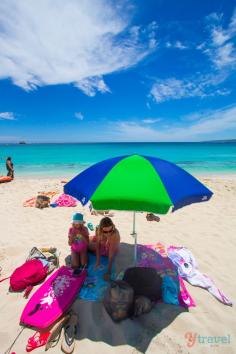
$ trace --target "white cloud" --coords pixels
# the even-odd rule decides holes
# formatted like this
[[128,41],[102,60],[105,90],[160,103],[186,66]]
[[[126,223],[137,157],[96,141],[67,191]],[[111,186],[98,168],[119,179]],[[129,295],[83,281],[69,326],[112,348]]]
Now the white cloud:
[[74,84],[77,87],[87,95],[91,97],[95,96],[97,91],[104,93],[111,92],[107,85],[105,84],[104,80],[100,77],[93,77],[85,79],[84,79]]
[[16,119],[13,112],[0,112],[0,120],[14,120]]
[[236,31],[236,9],[235,9],[231,19],[231,21],[229,25],[229,30],[232,32],[230,33],[235,33]]
[[234,67],[236,64],[236,49],[234,43],[234,38],[236,34],[236,12],[235,10],[227,27],[223,28],[223,15],[213,14],[207,17],[208,24],[208,28],[210,32],[210,40],[202,49],[205,54],[209,56],[210,60],[214,63],[216,68],[218,69]]
[[183,81],[175,79],[176,78],[169,78],[171,79],[163,80],[157,80],[153,86],[152,87],[150,94],[154,101],[158,103],[171,99],[178,99],[186,96],[187,92],[187,88]]
[[117,141],[121,140],[122,141],[149,141],[157,139],[157,132],[153,129],[142,125],[142,124],[134,122],[128,121],[119,121],[121,122],[116,122],[112,124],[112,135],[115,135]]
[[230,37],[230,35],[226,32],[225,32],[221,29],[217,28],[213,28],[211,35],[212,36],[212,40],[214,45],[219,46],[225,43]]
[[84,118],[83,114],[81,112],[77,112],[74,114],[77,119],[82,121]]
[[165,45],[167,49],[168,48],[176,48],[181,50],[182,49],[187,49],[187,46],[182,43],[182,42],[178,40],[172,43],[169,41],[167,41]]
[[153,49],[157,47],[158,43],[156,38],[156,34],[158,27],[157,23],[155,22],[157,21],[154,21],[150,23],[144,31],[148,32],[149,44],[150,49]]
[[201,43],[198,45],[196,47],[197,50],[201,50],[205,49],[206,43],[204,42],[202,43]]
[[176,41],[174,45],[175,47],[176,48],[181,49],[185,49],[188,48],[179,41]]
[[146,124],[153,124],[161,121],[161,119],[159,118],[146,118],[148,119],[143,119],[142,122]]
[[156,128],[156,129],[144,126],[140,123],[125,121],[118,122],[112,125],[112,131],[108,134],[114,134],[114,139],[124,141],[198,141],[206,139],[213,139],[217,134],[221,136],[228,132],[234,132],[236,128],[236,106],[232,107],[229,107],[212,112],[193,113],[193,117],[192,121],[188,115],[188,119],[182,120],[174,124]]
[[[187,136],[191,137],[198,136],[203,136],[211,135],[215,133],[222,133],[225,131],[235,130],[236,126],[236,107],[231,107],[229,108],[221,109],[214,112],[208,112],[205,114],[202,112],[199,116],[200,119],[196,122],[183,129],[181,128],[176,130],[176,134],[183,134],[183,136]],[[185,129],[187,131],[184,133]]]
[[211,52],[210,55],[212,55],[212,60],[216,65],[219,69],[220,68],[236,63],[236,58],[235,49],[233,45],[233,43],[229,43],[217,48],[217,49],[214,53],[216,54],[214,55],[213,56]]
[[0,21],[1,25],[0,38],[0,79],[11,78],[14,84],[19,86],[26,90],[32,90],[39,86],[71,83],[92,97],[98,91],[103,93],[110,91],[103,79],[104,75],[129,68],[137,64],[155,48],[156,42],[155,38],[156,26],[155,22],[144,28],[136,26],[129,28],[130,16],[132,8],[128,6],[128,2],[118,1],[114,4],[111,0],[66,0],[51,1],[47,0],[36,1],[32,0],[25,1],[15,0],[0,0]]
[[[196,46],[196,49],[201,51],[208,56],[213,64],[210,70],[210,74],[202,74],[197,72],[195,76],[178,79],[174,77],[170,77],[166,79],[157,79],[152,86],[149,96],[153,99],[154,102],[159,103],[170,100],[177,100],[192,97],[198,97],[203,98],[211,96],[222,96],[229,95],[231,91],[222,87],[223,82],[228,78],[232,70],[236,69],[236,50],[234,42],[236,34],[236,10],[235,10],[227,26],[223,28],[223,14],[211,13],[207,18],[207,28],[210,34],[209,38]],[[172,42],[168,41],[165,46],[168,48],[176,48],[183,49],[187,48],[181,41]]]
[[191,78],[183,80],[179,80],[175,78],[169,78],[165,80],[156,80],[151,89],[149,97],[150,97],[157,103],[159,103],[170,100],[175,100],[192,97],[200,97],[202,98],[210,96],[221,95],[226,95],[230,93],[228,90],[222,89],[216,89],[215,86],[219,84],[226,78],[222,75],[200,75],[196,78]]

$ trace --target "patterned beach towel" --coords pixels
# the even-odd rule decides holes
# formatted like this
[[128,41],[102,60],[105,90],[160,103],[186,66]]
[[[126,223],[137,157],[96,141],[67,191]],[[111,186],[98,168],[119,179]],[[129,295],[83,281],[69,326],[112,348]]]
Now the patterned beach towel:
[[185,285],[178,273],[178,269],[168,257],[168,255],[163,244],[159,243],[152,245],[137,245],[137,262],[138,266],[143,267],[151,267],[157,270],[158,274],[163,277],[168,276],[172,278],[174,283],[177,284],[178,288],[180,289],[178,299],[181,306],[188,307],[186,308],[196,306],[195,301],[193,300],[185,286]]
[[[95,272],[94,268],[96,263],[96,255],[92,254],[89,253],[89,263],[87,277],[81,289],[79,294],[79,298],[89,301],[102,301],[104,294],[106,290],[109,286],[109,282],[103,280],[103,276],[107,269],[108,265],[108,257],[105,257],[101,256],[100,266]],[[112,274],[111,278],[115,280],[114,265],[112,268]]]
[[170,246],[168,249],[168,256],[169,258],[177,268],[180,276],[190,283],[190,284],[194,286],[198,286],[207,290],[217,299],[221,302],[226,305],[232,306],[232,301],[224,295],[224,293],[219,289],[216,286],[212,279],[206,275],[201,273],[198,269],[198,266],[195,258],[192,253],[188,249],[184,247],[180,247]]

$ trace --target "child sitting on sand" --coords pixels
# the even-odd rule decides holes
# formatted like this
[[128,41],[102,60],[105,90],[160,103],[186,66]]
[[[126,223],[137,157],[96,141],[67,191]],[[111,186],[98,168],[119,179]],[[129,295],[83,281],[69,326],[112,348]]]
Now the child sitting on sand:
[[109,217],[105,217],[101,219],[99,226],[96,229],[96,235],[92,237],[90,241],[89,248],[91,251],[96,252],[97,259],[96,264],[96,269],[100,264],[100,256],[108,256],[108,267],[107,271],[104,276],[104,280],[109,280],[111,273],[112,263],[117,252],[119,248],[120,240],[120,236],[119,232],[116,228],[112,221]]
[[73,216],[72,223],[72,227],[70,227],[68,235],[68,243],[71,247],[71,262],[72,268],[77,269],[81,266],[82,267],[86,267],[87,265],[87,250],[89,242],[89,233],[87,227],[84,226],[85,221],[84,223],[83,215],[80,213],[75,213]]

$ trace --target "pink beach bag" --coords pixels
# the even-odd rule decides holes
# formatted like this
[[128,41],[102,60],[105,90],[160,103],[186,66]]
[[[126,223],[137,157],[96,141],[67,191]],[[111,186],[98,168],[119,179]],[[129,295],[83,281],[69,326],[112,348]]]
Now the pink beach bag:
[[21,291],[25,289],[29,286],[32,286],[37,284],[46,278],[47,274],[47,267],[44,267],[41,261],[36,259],[27,260],[24,264],[17,268],[15,270],[10,277],[10,285],[12,290],[15,291]]

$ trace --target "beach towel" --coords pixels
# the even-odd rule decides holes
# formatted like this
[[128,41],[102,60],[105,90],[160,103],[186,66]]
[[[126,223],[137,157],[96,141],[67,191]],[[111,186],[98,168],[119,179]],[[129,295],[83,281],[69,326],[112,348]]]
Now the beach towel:
[[[35,203],[36,203],[37,196],[36,196],[34,197],[33,197],[25,201],[23,204],[24,207],[35,207]],[[47,196],[50,198],[54,197],[54,196],[59,193],[56,191],[51,191],[47,192],[43,191],[44,192],[38,192],[38,195],[42,195]]]
[[[103,280],[103,276],[107,269],[108,265],[108,257],[105,257],[101,256],[101,258],[100,263],[101,263],[100,267],[96,270],[94,270],[94,269],[96,262],[96,255],[89,253],[89,264],[87,272],[87,278],[86,278],[82,288],[81,289],[79,294],[79,298],[90,301],[102,301],[102,300],[104,296],[105,292],[109,286],[109,282]],[[114,268],[114,264],[112,267],[112,273],[111,278],[115,280]]]
[[37,197],[33,197],[29,199],[24,202],[23,205],[25,207],[34,207],[35,206],[36,198]]
[[174,280],[173,278],[167,275],[166,274],[163,278],[162,287],[162,297],[164,302],[168,304],[180,305],[179,304],[179,302],[178,295],[180,291],[179,282]]
[[42,195],[47,196],[51,198],[52,198],[57,194],[59,194],[59,191],[51,191],[45,192],[47,191],[41,191],[43,192],[38,192],[38,195]]
[[198,266],[195,258],[188,248],[180,247],[170,246],[167,251],[168,251],[168,257],[177,268],[180,276],[194,286],[198,286],[209,291],[215,298],[221,302],[226,305],[232,306],[232,301],[226,297],[222,291],[218,289],[212,279],[206,275],[201,273],[198,269]]
[[71,196],[66,194],[61,194],[61,195],[54,200],[53,199],[53,204],[55,204],[60,207],[73,207],[77,206],[77,200]]
[[163,277],[168,276],[173,279],[173,292],[176,292],[176,286],[179,290],[178,299],[179,305],[187,308],[196,306],[195,302],[191,296],[186,288],[184,283],[178,273],[178,269],[168,257],[168,255],[163,244],[159,243],[152,245],[137,245],[137,265],[141,267],[151,267],[155,269],[159,275]]

